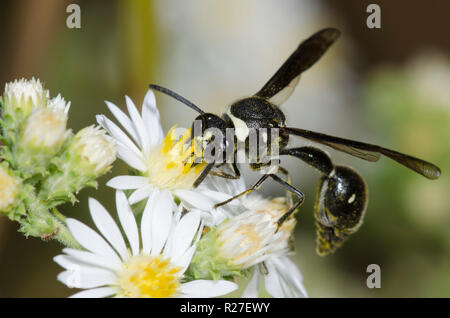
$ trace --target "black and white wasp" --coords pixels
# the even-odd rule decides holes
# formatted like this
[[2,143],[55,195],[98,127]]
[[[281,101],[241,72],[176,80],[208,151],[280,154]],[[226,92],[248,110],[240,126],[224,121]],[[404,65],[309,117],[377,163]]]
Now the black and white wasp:
[[[366,209],[368,196],[367,187],[362,177],[352,168],[334,164],[327,153],[318,148],[309,146],[292,148],[288,147],[289,136],[297,136],[371,162],[379,161],[380,155],[386,156],[429,179],[438,179],[441,173],[438,167],[426,161],[379,146],[298,128],[288,127],[284,113],[280,110],[280,105],[289,98],[299,81],[301,74],[317,62],[340,35],[339,30],[332,28],[327,28],[317,32],[301,43],[298,47],[272,77],[256,94],[239,100],[230,105],[221,116],[205,112],[195,105],[171,90],[152,84],[150,88],[169,95],[201,114],[195,119],[201,122],[203,136],[209,128],[220,129],[225,137],[227,128],[237,128],[236,140],[242,142],[248,142],[248,132],[250,128],[269,130],[278,129],[278,140],[269,140],[267,148],[276,141],[280,156],[286,155],[296,157],[318,170],[321,174],[317,192],[314,212],[318,237],[317,251],[321,255],[326,255],[342,245],[345,240],[360,227]],[[305,197],[300,190],[290,184],[287,170],[280,166],[277,173],[266,173],[249,189],[216,206],[224,205],[237,198],[257,189],[269,178],[276,182],[298,197],[297,201],[278,221],[279,227],[302,203]],[[197,187],[205,178],[215,168],[223,166],[223,163],[209,162],[193,185]],[[240,172],[238,167],[234,161],[231,165],[234,175],[214,172],[214,174],[227,178],[240,178]],[[254,170],[260,170],[266,166],[268,162],[254,162],[249,165]],[[225,139],[219,145],[225,149],[228,145]],[[284,178],[277,175],[282,174]]]

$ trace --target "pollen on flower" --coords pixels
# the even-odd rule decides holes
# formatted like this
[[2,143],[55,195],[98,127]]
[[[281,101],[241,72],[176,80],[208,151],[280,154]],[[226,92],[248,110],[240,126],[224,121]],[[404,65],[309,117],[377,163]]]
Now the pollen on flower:
[[193,146],[189,144],[191,132],[189,128],[178,140],[175,131],[175,127],[173,127],[159,146],[151,150],[148,156],[147,163],[147,170],[145,174],[149,179],[150,183],[158,187],[171,190],[180,189],[191,189],[195,181],[205,166],[205,163],[194,165],[193,160],[189,160],[193,152]]
[[18,195],[19,191],[19,181],[8,173],[7,169],[1,166],[0,167],[0,211],[6,212],[14,203]]
[[277,225],[277,221],[288,209],[283,200],[279,198],[268,200],[257,196],[257,199],[246,205],[247,211],[237,216],[227,220],[218,226],[217,231],[218,243],[219,247],[218,251],[221,256],[227,259],[231,265],[237,266],[243,268],[247,268],[262,261],[271,255],[279,253],[284,253],[288,248],[288,242],[296,223],[295,218],[289,218],[278,230]]
[[136,298],[163,298],[172,297],[178,294],[180,288],[181,268],[173,265],[168,259],[164,259],[161,255],[155,257],[147,255],[138,255],[131,258],[124,266],[123,270],[118,273],[119,277],[120,296]]

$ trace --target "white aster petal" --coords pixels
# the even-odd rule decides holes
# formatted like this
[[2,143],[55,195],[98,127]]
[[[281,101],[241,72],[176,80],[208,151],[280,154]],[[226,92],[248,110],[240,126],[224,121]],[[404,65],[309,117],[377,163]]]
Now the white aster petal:
[[138,155],[141,153],[139,149],[127,135],[113,122],[103,115],[97,115],[96,117],[98,124],[102,126],[105,130],[107,130],[110,135],[119,143],[123,145],[136,155]]
[[66,285],[71,288],[93,288],[108,285],[117,284],[117,276],[112,272],[107,270],[85,267],[87,266],[81,266],[78,268],[74,268],[63,272],[58,275],[57,279]]
[[128,251],[126,245],[119,228],[116,223],[111,216],[101,204],[96,200],[92,198],[89,198],[89,207],[91,216],[96,226],[100,232],[116,250],[125,261],[128,257]]
[[163,133],[161,125],[159,113],[156,104],[155,96],[151,90],[148,90],[144,99],[142,107],[142,118],[144,123],[147,128],[149,140],[149,146],[153,147],[157,145],[162,141],[163,137]]
[[133,125],[137,132],[140,142],[138,143],[141,148],[147,153],[150,147],[148,135],[143,121],[136,107],[131,99],[127,96],[125,96],[127,108]]
[[205,297],[215,297],[224,295],[236,290],[238,286],[234,283],[229,281],[221,280],[216,281],[208,280],[196,280],[194,281],[188,282],[181,285],[181,294],[184,294],[180,297],[196,298]]
[[118,176],[114,177],[105,184],[113,188],[121,190],[136,189],[143,187],[147,185],[148,185],[148,180],[146,177],[140,176],[130,176],[126,175],[122,176]]
[[74,260],[95,266],[102,267],[115,271],[120,270],[122,265],[122,262],[116,262],[109,258],[104,257],[93,253],[77,249],[66,248],[62,251],[70,256],[72,256]]
[[281,282],[284,287],[282,288],[287,291],[285,297],[309,297],[306,290],[302,283],[303,279],[302,275],[299,269],[293,261],[288,257],[288,256],[284,255],[279,257],[273,257],[268,260],[268,262],[273,264],[273,266],[276,270],[276,274],[278,274],[281,278]]
[[139,247],[140,245],[139,240],[139,236],[137,224],[133,213],[130,207],[127,199],[125,195],[122,191],[116,191],[116,202],[117,210],[121,225],[127,237],[132,250],[132,254],[135,255],[139,254]]
[[98,288],[95,288],[82,291],[79,292],[69,297],[72,298],[102,298],[114,295],[118,292],[118,288],[114,287],[102,287]]
[[156,201],[159,195],[160,191],[155,188],[151,194],[146,204],[141,220],[141,226],[142,248],[142,253],[146,254],[150,254],[151,249],[152,245],[151,246],[152,240],[152,214],[155,213]]
[[252,276],[242,295],[242,298],[257,298],[259,294],[260,282],[261,276],[257,267],[255,266],[253,270]]
[[130,119],[121,109],[114,104],[107,101],[105,101],[106,104],[109,109],[114,116],[125,129],[127,132],[133,139],[137,144],[138,142],[138,136],[136,130],[135,130],[131,120]]
[[142,172],[145,172],[147,168],[145,164],[145,161],[142,155],[143,154],[136,154],[127,147],[126,147],[122,144],[119,142],[116,143],[117,153],[117,157],[124,161],[126,163],[133,168],[134,168]]
[[96,232],[84,224],[74,219],[68,218],[70,219],[66,219],[66,223],[72,235],[74,236],[75,240],[88,250],[96,254],[112,259],[112,260],[120,262],[120,259],[116,253],[106,241]]
[[180,198],[186,206],[192,208],[197,208],[206,211],[211,211],[213,208],[214,204],[215,203],[202,194],[195,191],[178,189],[174,191],[174,194]]
[[168,191],[162,191],[156,199],[155,208],[154,206],[155,211],[152,212],[152,235],[151,244],[152,242],[151,255],[154,256],[160,254],[164,245],[167,240],[170,230],[172,223],[172,219],[173,215],[171,197]]
[[191,212],[182,217],[177,225],[173,234],[172,241],[171,252],[169,257],[172,259],[176,259],[180,256],[184,254],[191,245],[195,235],[197,233],[200,223],[200,214],[197,212]]
[[130,204],[134,204],[148,198],[151,193],[153,189],[153,186],[147,183],[147,184],[139,188],[132,193],[128,199]]

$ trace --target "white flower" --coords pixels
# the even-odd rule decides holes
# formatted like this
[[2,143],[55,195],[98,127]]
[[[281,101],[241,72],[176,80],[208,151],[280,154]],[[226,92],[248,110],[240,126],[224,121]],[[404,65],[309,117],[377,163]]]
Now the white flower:
[[130,166],[139,171],[139,176],[118,176],[110,180],[107,185],[116,189],[125,190],[131,189],[135,190],[129,198],[131,205],[148,197],[152,190],[156,188],[164,192],[167,191],[179,198],[184,205],[210,212],[214,204],[222,201],[223,194],[206,189],[203,185],[193,190],[193,183],[203,170],[204,164],[192,165],[192,163],[186,163],[186,159],[190,156],[192,148],[186,149],[186,144],[190,138],[190,130],[188,130],[179,138],[174,129],[170,130],[164,139],[160,119],[153,92],[149,90],[146,95],[142,107],[142,113],[140,114],[131,99],[126,96],[126,101],[129,117],[114,104],[106,102],[109,109],[117,120],[124,128],[126,133],[104,115],[97,115],[97,122],[106,129],[117,142],[118,150],[118,156]]
[[[277,220],[289,209],[285,198],[267,199],[254,192],[234,200],[245,210],[240,210],[233,206],[227,204],[223,208],[224,213],[229,219],[218,225],[218,230],[223,232],[222,247],[223,253],[235,263],[247,267],[254,266],[253,275],[242,297],[258,297],[260,277],[264,278],[265,290],[274,297],[308,297],[303,284],[303,278],[295,263],[286,255],[291,254],[289,247],[289,241],[296,225],[295,217],[288,218],[277,231]],[[230,197],[246,190],[243,179],[225,182],[218,178],[207,178],[208,185],[218,191],[229,193]]]
[[31,80],[20,79],[13,82],[10,82],[5,85],[4,96],[3,94],[6,109],[6,113],[13,114],[17,109],[21,109],[26,117],[35,107],[42,107],[46,105],[49,94],[48,90],[44,90],[40,80],[33,77]]
[[196,237],[201,231],[199,212],[190,212],[181,217],[181,211],[172,214],[172,202],[168,193],[155,190],[149,198],[142,216],[140,231],[130,206],[123,192],[116,191],[116,200],[118,215],[123,231],[126,235],[129,245],[127,246],[119,228],[109,214],[94,198],[89,201],[91,215],[96,226],[106,240],[97,233],[82,223],[73,219],[68,219],[67,224],[72,235],[87,251],[64,248],[65,255],[55,256],[55,261],[67,270],[58,275],[59,280],[70,287],[87,289],[74,295],[74,297],[106,297],[110,296],[123,297],[213,297],[226,294],[236,289],[237,285],[228,281],[195,280],[188,282],[183,282],[183,275],[189,264],[196,247]]
[[97,126],[92,125],[84,128],[77,133],[71,146],[71,150],[79,156],[84,167],[88,169],[90,174],[97,176],[99,176],[111,169],[112,164],[116,158],[116,143],[112,138],[106,135],[106,131]]
[[68,119],[67,112],[70,105],[66,106],[63,98],[59,96],[49,102],[48,107],[44,108],[36,108],[31,114],[26,121],[23,136],[23,141],[25,147],[37,148],[41,151],[56,153],[59,148],[67,137],[70,135],[70,131],[66,130],[67,120]]

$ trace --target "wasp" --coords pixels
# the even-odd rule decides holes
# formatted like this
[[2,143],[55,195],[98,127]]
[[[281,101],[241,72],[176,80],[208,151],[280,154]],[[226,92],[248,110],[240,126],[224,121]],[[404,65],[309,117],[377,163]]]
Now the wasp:
[[[201,123],[202,141],[207,144],[213,141],[207,130],[213,128],[222,131],[224,137],[228,128],[236,129],[235,139],[245,144],[248,152],[249,134],[250,129],[269,132],[276,130],[277,138],[269,138],[267,132],[263,137],[267,142],[267,148],[275,143],[279,150],[279,156],[289,156],[296,157],[319,171],[321,175],[316,194],[314,213],[317,232],[317,251],[319,255],[325,255],[333,252],[344,243],[349,236],[358,230],[361,225],[367,207],[368,197],[367,185],[361,176],[353,168],[334,164],[329,155],[324,151],[316,147],[308,146],[292,148],[288,146],[290,136],[297,136],[371,162],[378,161],[382,154],[429,179],[438,179],[441,173],[440,169],[433,164],[418,158],[376,145],[333,136],[299,128],[287,127],[286,118],[279,106],[293,93],[302,74],[319,60],[340,35],[340,31],[334,28],[324,28],[303,41],[262,88],[252,96],[238,100],[227,107],[221,116],[205,112],[191,102],[167,88],[152,84],[150,88],[171,96],[199,113],[195,121]],[[260,188],[269,177],[299,199],[278,221],[278,227],[304,202],[304,194],[291,184],[288,171],[279,165],[277,171],[269,170],[250,188],[226,201],[219,203],[216,207],[226,204],[239,197]],[[235,162],[229,164],[234,174],[227,173],[221,168],[225,163],[212,161],[206,164],[202,172],[194,183],[194,187],[200,185],[209,173],[226,178],[240,178],[240,171]],[[250,168],[260,171],[268,165],[267,161],[250,162]],[[230,143],[224,138],[218,142],[220,150],[225,150]],[[192,135],[192,139],[199,137]],[[219,172],[213,170],[219,168]]]

